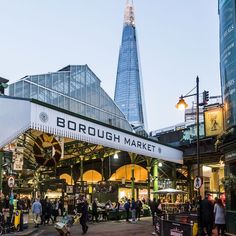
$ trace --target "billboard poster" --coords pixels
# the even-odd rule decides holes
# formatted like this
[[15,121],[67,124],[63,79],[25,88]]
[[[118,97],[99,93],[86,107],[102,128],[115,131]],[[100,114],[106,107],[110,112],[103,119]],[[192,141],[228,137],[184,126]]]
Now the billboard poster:
[[236,28],[235,21],[235,0],[219,0],[219,9],[220,31],[220,69],[221,77],[222,93],[224,101],[225,121],[225,126],[226,130],[236,125],[236,35],[235,26]]
[[20,171],[22,171],[23,167],[24,160],[23,156],[24,158],[23,153],[23,148],[21,147],[17,147],[17,151],[14,152],[13,159],[13,170]]
[[222,108],[213,108],[215,109],[208,110],[204,112],[204,116],[205,130],[205,134],[207,137],[210,136],[214,136],[218,135],[223,132],[223,113]]

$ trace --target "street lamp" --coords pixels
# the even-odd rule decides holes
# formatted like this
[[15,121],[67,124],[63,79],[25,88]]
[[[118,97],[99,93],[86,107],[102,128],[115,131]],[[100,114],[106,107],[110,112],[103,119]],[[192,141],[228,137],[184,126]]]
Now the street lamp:
[[[197,75],[196,82],[196,87],[194,89],[196,88],[196,93],[192,94],[189,94],[189,93],[184,96],[182,95],[179,100],[180,101],[176,104],[176,108],[182,110],[187,108],[188,106],[189,105],[185,102],[184,98],[190,97],[192,96],[196,96],[197,100],[196,107],[196,119],[197,137],[197,145],[196,149],[197,167],[197,174],[199,178],[201,174],[200,171],[200,165],[199,148],[199,105],[200,107],[199,100],[199,78]],[[198,190],[198,195],[200,195],[200,187]],[[189,91],[192,92],[192,91],[193,90]]]
[[[188,93],[184,96],[181,96],[179,101],[176,105],[176,108],[182,110],[188,107],[188,106],[184,99],[185,98],[193,96],[196,96],[196,120],[197,138],[196,154],[197,162],[197,177],[199,177],[201,176],[200,169],[200,165],[199,146],[199,106],[203,104],[199,104],[199,78],[197,75],[196,80],[196,87],[195,87]],[[201,235],[200,218],[200,185],[197,191],[198,207],[197,211],[198,219],[198,235]],[[190,94],[194,89],[196,89],[196,93]]]

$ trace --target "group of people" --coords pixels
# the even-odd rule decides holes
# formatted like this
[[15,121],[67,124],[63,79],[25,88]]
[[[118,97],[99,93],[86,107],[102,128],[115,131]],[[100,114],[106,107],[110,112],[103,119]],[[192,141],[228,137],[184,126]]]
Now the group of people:
[[[2,223],[9,225],[13,225],[13,221],[16,211],[21,211],[25,211],[25,212],[29,211],[31,204],[30,200],[26,197],[24,198],[20,198],[19,195],[15,194],[11,194],[11,196],[5,195],[7,196],[3,196],[2,194],[0,201],[0,212],[3,213],[3,218],[4,222]],[[20,220],[19,224],[20,228],[19,228],[22,232],[23,228],[23,216],[22,212],[21,212],[20,216],[19,214]]]
[[216,226],[218,235],[221,233],[222,236],[225,235],[225,224],[226,226],[225,217],[225,207],[221,199],[215,198],[215,201],[213,202],[209,199],[209,195],[207,195],[202,201],[200,198],[200,224],[202,232],[201,233],[202,236],[206,235],[211,236],[214,225]]
[[143,205],[142,201],[138,199],[136,202],[133,197],[131,201],[129,200],[131,199],[127,199],[124,205],[124,206],[126,213],[126,221],[129,221],[130,214],[129,212],[131,211],[132,218],[132,222],[135,222],[137,218],[139,221],[141,217],[141,212]]
[[56,199],[53,202],[46,197],[44,198],[36,198],[32,205],[32,211],[34,219],[35,225],[36,228],[37,226],[38,228],[39,224],[44,225],[49,224],[51,219],[52,224],[53,223],[56,222],[59,215],[62,216],[64,211],[64,207],[63,200],[62,198],[58,199]]

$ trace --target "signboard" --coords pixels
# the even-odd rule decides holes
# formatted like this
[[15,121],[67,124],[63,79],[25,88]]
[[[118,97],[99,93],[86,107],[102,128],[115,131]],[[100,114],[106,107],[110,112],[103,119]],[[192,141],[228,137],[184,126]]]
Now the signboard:
[[[3,112],[1,116],[0,141],[0,148],[4,147],[7,144],[12,141],[21,134],[30,129],[38,130],[43,132],[62,137],[86,142],[101,145],[119,150],[138,154],[159,159],[166,160],[176,163],[183,164],[183,153],[181,150],[161,144],[151,139],[143,137],[128,131],[117,128],[80,116],[79,115],[65,110],[63,112],[58,108],[51,108],[41,104],[36,101],[25,100],[8,98],[9,97],[0,97],[0,106]],[[9,117],[15,117],[18,119],[9,119]]]
[[61,136],[96,144],[121,150],[138,154],[170,161],[182,164],[183,162],[182,151],[164,145],[156,142],[150,139],[145,138],[136,135],[130,132],[114,129],[105,125],[100,124],[78,117],[64,113],[36,104],[32,103],[31,116],[31,125],[33,129],[39,130]]
[[19,147],[18,146],[15,153],[14,151],[13,160],[13,170],[17,171],[21,171],[23,168],[23,148]]
[[194,188],[199,189],[202,185],[202,178],[200,177],[195,177],[194,182]]
[[163,231],[165,236],[191,236],[192,234],[192,228],[190,224],[175,223],[170,221],[164,220],[163,223]]
[[223,112],[222,108],[213,108],[215,109],[211,109],[204,112],[205,128],[205,135],[208,136],[214,136],[218,135],[223,132]]
[[73,194],[74,192],[74,186],[72,185],[67,185],[66,188],[66,193],[69,194]]
[[15,184],[15,180],[14,176],[10,176],[8,179],[8,184],[9,188],[13,188]]
[[77,181],[75,187],[75,193],[86,193],[87,191],[87,186],[88,188],[87,183],[87,181]]

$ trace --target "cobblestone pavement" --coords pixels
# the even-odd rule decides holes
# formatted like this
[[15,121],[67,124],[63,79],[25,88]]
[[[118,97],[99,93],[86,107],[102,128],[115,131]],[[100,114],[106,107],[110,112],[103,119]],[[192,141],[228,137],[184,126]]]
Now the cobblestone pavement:
[[[133,235],[141,236],[152,235],[153,230],[154,232],[154,227],[152,226],[152,222],[151,217],[147,217],[140,219],[142,220],[135,223],[131,223],[124,221],[115,221],[103,222],[92,224],[93,223],[88,224],[89,228],[88,231],[86,235],[89,236],[135,236]],[[33,234],[33,235],[38,236],[58,236],[59,234],[54,227],[55,226],[41,226],[38,232]],[[74,236],[81,235],[82,231],[81,226],[77,223],[71,227],[71,236]]]

